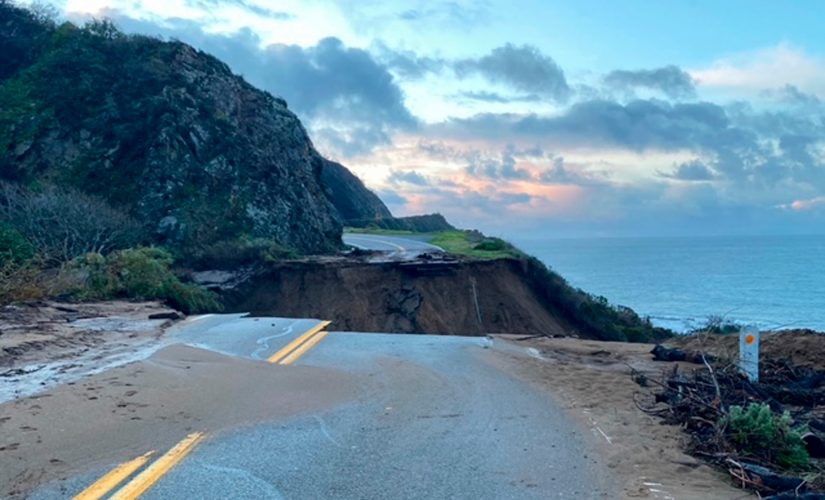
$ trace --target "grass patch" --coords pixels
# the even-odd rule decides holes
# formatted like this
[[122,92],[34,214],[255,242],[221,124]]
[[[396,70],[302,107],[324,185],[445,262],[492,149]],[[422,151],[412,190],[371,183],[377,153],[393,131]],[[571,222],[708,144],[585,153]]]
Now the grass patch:
[[511,244],[499,238],[487,237],[477,231],[467,230],[463,231],[455,230],[435,233],[430,241],[431,244],[441,247],[447,252],[451,254],[483,259],[514,258],[521,258],[525,255]]

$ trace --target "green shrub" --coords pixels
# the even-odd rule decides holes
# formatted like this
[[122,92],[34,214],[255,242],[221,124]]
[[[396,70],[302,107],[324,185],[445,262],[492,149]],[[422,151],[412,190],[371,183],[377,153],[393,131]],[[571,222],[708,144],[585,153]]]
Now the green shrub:
[[472,248],[476,250],[489,251],[496,252],[508,250],[510,249],[510,245],[503,240],[499,238],[486,238]]
[[729,415],[725,420],[727,436],[730,441],[736,445],[739,450],[752,457],[759,457],[786,469],[799,470],[805,469],[809,464],[809,457],[800,431],[792,427],[793,421],[790,414],[786,411],[780,415],[775,414],[768,404],[750,403],[746,409],[739,406],[731,406]]
[[170,269],[173,259],[170,253],[160,248],[149,247],[117,251],[106,257],[99,254],[88,254],[75,260],[74,266],[86,273],[85,287],[72,292],[73,297],[85,299],[101,299],[124,298],[147,300],[161,300],[186,313],[194,313],[220,310],[220,304],[215,294],[193,284],[183,283]]
[[0,266],[4,266],[10,264],[21,264],[30,260],[34,257],[35,252],[33,246],[15,229],[5,224],[0,224]]
[[693,329],[692,333],[708,333],[726,335],[733,334],[737,334],[742,330],[743,326],[733,321],[726,319],[722,316],[718,315],[710,315],[704,324],[698,328]]

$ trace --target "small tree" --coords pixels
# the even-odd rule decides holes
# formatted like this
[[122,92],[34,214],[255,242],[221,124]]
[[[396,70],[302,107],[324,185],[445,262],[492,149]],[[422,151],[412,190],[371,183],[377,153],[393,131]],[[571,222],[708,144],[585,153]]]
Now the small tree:
[[75,190],[62,189],[50,186],[38,193],[9,183],[0,183],[0,221],[19,232],[47,262],[56,263],[65,262],[87,253],[103,253],[140,244],[144,239],[144,231],[140,224],[129,216],[100,199]]

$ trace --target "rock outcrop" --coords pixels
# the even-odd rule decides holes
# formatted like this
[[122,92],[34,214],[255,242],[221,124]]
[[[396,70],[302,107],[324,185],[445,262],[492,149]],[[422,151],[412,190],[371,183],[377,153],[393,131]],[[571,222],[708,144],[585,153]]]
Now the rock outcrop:
[[46,183],[68,186],[103,198],[145,224],[154,241],[176,248],[200,248],[214,242],[242,238],[266,238],[308,254],[339,248],[343,219],[391,216],[381,201],[341,165],[325,161],[316,151],[304,127],[282,99],[255,88],[231,72],[226,64],[185,44],[123,34],[105,21],[80,28],[69,23],[58,25],[2,1],[0,13],[0,179],[34,185]]
[[365,187],[362,181],[345,167],[337,162],[325,160],[321,171],[321,181],[327,191],[328,196],[340,215],[345,225],[360,227],[378,219],[392,219],[393,217],[389,210],[379,198]]

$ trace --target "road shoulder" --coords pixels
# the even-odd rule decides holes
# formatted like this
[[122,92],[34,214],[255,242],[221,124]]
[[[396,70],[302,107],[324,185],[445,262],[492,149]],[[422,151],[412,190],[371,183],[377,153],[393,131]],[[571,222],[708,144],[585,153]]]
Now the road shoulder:
[[601,453],[604,463],[623,483],[622,498],[701,498],[710,500],[749,498],[749,494],[731,486],[723,475],[683,452],[684,438],[679,428],[665,425],[637,408],[633,398],[639,388],[630,377],[630,366],[657,378],[664,366],[650,360],[651,345],[590,341],[567,338],[539,338],[515,341],[523,336],[496,335],[495,339],[500,346],[487,360],[501,369],[542,388],[562,405],[572,417],[591,430],[590,437]]

